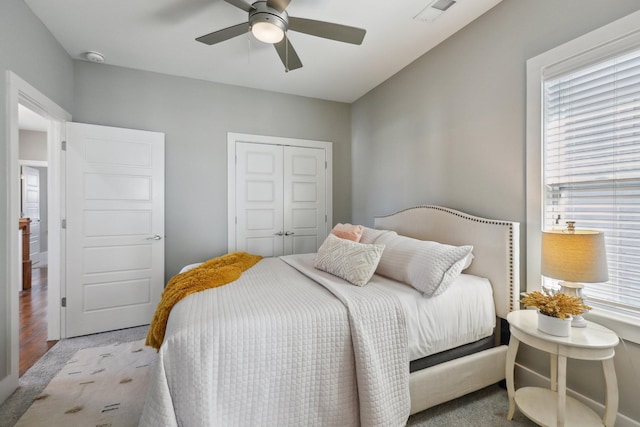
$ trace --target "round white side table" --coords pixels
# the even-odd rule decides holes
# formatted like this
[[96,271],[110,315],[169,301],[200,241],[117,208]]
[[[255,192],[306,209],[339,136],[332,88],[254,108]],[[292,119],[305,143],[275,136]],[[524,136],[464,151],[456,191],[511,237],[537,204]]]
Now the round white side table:
[[[587,328],[572,328],[569,337],[558,337],[541,332],[537,328],[537,314],[535,310],[518,310],[508,314],[507,319],[509,323],[511,335],[506,360],[506,378],[509,401],[509,411],[506,419],[511,420],[517,407],[528,418],[540,425],[561,427],[568,426],[600,426],[613,427],[617,413],[619,396],[613,360],[614,350],[619,341],[618,336],[612,331],[598,324],[587,321]],[[606,387],[605,415],[602,419],[594,411],[575,399],[566,396],[566,378],[567,358],[598,361],[602,362]],[[525,387],[515,390],[514,383],[514,368],[516,356],[520,342],[549,353],[551,358],[551,388]]]

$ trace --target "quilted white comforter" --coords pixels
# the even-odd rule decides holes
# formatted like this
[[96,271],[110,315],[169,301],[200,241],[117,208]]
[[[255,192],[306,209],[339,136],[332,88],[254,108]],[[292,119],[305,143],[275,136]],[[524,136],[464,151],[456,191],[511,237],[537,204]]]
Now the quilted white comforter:
[[410,411],[408,356],[405,319],[396,297],[380,288],[351,286],[342,280],[313,268],[313,254],[264,259],[247,271],[235,283],[191,295],[180,302],[172,309],[165,337],[151,381],[140,425],[145,426],[363,426],[404,426]]

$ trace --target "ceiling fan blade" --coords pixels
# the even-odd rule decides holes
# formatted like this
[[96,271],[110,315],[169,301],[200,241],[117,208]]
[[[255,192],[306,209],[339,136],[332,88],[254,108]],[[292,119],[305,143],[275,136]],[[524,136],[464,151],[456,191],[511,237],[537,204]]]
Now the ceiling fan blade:
[[302,67],[302,64],[299,58],[290,41],[285,34],[284,38],[280,42],[273,44],[281,60],[285,67],[285,70],[288,71],[294,70]]
[[255,7],[248,3],[242,0],[224,0],[224,1],[245,11],[246,12],[250,12],[250,11],[255,9]]
[[279,11],[279,12],[283,12],[289,4],[291,0],[267,0],[267,6],[268,6]]
[[305,33],[311,35],[334,40],[353,44],[360,45],[362,42],[366,33],[366,30],[354,27],[338,24],[302,18],[289,17],[289,30]]
[[198,41],[208,45],[212,45],[232,38],[246,33],[249,31],[249,26],[248,22],[244,23],[213,32],[206,35],[201,36],[195,39]]

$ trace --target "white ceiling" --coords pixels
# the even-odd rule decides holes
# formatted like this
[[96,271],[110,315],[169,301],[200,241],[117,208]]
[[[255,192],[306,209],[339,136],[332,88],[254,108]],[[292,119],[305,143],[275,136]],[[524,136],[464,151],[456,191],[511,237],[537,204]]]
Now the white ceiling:
[[47,132],[48,128],[49,121],[21,104],[19,104],[19,110],[18,114],[19,120],[19,130],[26,130],[43,132]]
[[460,0],[433,22],[424,22],[412,19],[434,0],[362,1],[328,0],[292,0],[286,11],[291,16],[321,20],[367,29],[363,44],[359,46],[324,39],[290,31],[288,36],[303,64],[303,68],[286,73],[280,60],[272,46],[261,43],[248,34],[211,46],[196,42],[195,38],[210,32],[247,21],[245,12],[221,0],[24,0],[73,58],[82,59],[86,51],[97,51],[103,54],[108,64],[278,92],[345,102],[353,102],[451,35],[500,2],[502,0]]

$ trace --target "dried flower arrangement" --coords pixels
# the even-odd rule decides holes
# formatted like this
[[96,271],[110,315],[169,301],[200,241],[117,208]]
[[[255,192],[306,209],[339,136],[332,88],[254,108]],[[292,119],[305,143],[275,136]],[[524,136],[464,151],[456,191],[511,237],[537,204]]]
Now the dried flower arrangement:
[[587,306],[579,296],[571,296],[560,292],[556,292],[549,290],[545,290],[544,292],[534,291],[527,293],[520,301],[526,307],[536,307],[541,313],[551,317],[566,319],[573,315],[580,315],[592,308]]

